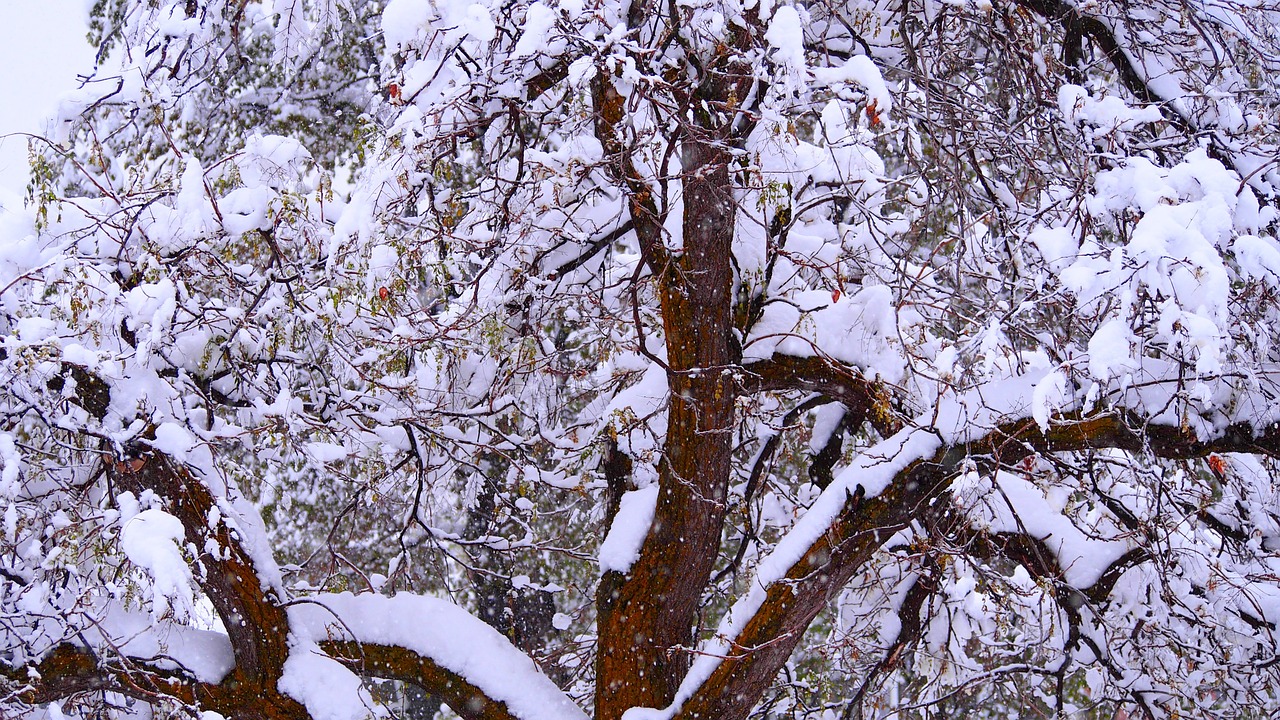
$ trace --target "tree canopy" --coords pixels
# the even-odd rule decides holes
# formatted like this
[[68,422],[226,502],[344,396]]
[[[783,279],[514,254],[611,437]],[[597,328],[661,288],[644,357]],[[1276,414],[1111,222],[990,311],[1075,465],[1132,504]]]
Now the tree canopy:
[[350,720],[431,716],[443,705],[466,720],[651,720],[917,717],[932,708],[973,717],[1263,718],[1280,710],[1280,12],[1266,1],[877,0],[97,0],[92,11],[99,66],[63,104],[53,136],[33,142],[29,205],[0,217],[0,714],[10,717]]

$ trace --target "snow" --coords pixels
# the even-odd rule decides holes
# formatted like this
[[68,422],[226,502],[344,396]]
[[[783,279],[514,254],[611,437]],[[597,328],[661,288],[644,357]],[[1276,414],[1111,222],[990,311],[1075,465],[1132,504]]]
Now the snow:
[[1036,229],[1028,236],[1028,240],[1036,245],[1045,261],[1053,272],[1060,272],[1068,266],[1076,257],[1079,250],[1079,243],[1070,228],[1062,227],[1048,228],[1042,227]]
[[427,0],[391,0],[382,11],[381,24],[384,39],[388,46],[392,48],[407,46],[435,15],[431,3]]
[[[20,488],[18,484],[22,458],[11,433],[3,432],[0,436],[0,498],[12,500],[17,494]],[[11,511],[13,506],[9,505]]]
[[496,28],[489,9],[483,5],[477,3],[468,5],[463,25],[469,35],[482,42],[488,43],[496,37]]
[[1066,494],[1042,490],[1026,478],[1007,472],[999,472],[995,478],[1001,493],[992,493],[990,480],[970,480],[956,487],[955,492],[961,507],[965,508],[981,527],[993,533],[1026,533],[1046,546],[1053,555],[1068,584],[1079,589],[1088,589],[1096,583],[1104,572],[1133,546],[1128,542],[1104,538],[1112,531],[1108,528],[1080,528],[1062,512]]
[[409,434],[405,428],[397,426],[380,426],[374,431],[380,442],[384,445],[385,453],[389,455],[395,452],[407,452],[411,450],[412,444]]
[[1126,320],[1114,319],[1102,325],[1091,337],[1088,344],[1090,374],[1097,379],[1104,380],[1136,370],[1138,365],[1132,357],[1131,345],[1132,333]]
[[848,59],[843,65],[837,68],[813,68],[813,73],[816,85],[825,85],[852,82],[861,86],[866,90],[868,106],[873,106],[880,115],[887,117],[893,106],[893,99],[880,71],[870,57],[858,55]]
[[177,618],[182,619],[188,616],[194,606],[192,571],[183,556],[182,549],[186,530],[179,519],[157,507],[142,511],[123,523],[120,534],[120,546],[132,563],[146,570],[151,579],[152,591],[152,618],[160,619],[172,611]]
[[806,67],[804,51],[803,23],[797,10],[793,6],[788,5],[777,8],[774,12],[764,38],[777,52],[777,58],[797,75],[802,77]]
[[[869,377],[879,376],[889,383],[900,383],[906,368],[897,341],[898,336],[897,311],[893,295],[888,287],[872,285],[861,289],[851,295],[845,296],[812,314],[813,322],[817,325],[816,338],[819,347],[832,357],[858,367]],[[794,341],[783,345],[784,349],[798,355],[800,342]]]
[[1239,261],[1241,272],[1248,277],[1262,279],[1273,287],[1280,287],[1280,245],[1275,239],[1241,234],[1234,239],[1232,247]]
[[556,12],[540,2],[535,2],[527,8],[520,38],[512,52],[513,56],[518,58],[534,54],[543,49],[547,42],[548,35],[555,25],[556,19]]
[[338,461],[347,458],[351,453],[347,448],[340,444],[321,442],[313,442],[307,444],[306,448],[307,454],[320,463],[329,463]]
[[183,7],[177,4],[173,4],[168,8],[164,19],[158,23],[159,35],[168,38],[188,38],[199,33],[200,27],[200,22],[198,18],[188,18]]
[[[778,302],[765,305],[761,318],[753,325],[751,334],[743,344],[743,363],[761,360],[766,360],[773,356],[775,351],[797,327],[802,317],[800,310],[794,304]],[[789,346],[790,354],[806,351]]]
[[[646,365],[646,370],[640,379],[615,395],[601,414],[601,422],[615,422],[619,447],[633,458],[642,458],[657,448],[655,440],[665,429],[665,414],[661,412],[666,402],[668,391],[667,375],[663,369],[655,365]],[[648,429],[652,432],[644,432],[627,421],[634,418],[648,419]],[[609,368],[602,365],[602,371]]]
[[118,606],[114,606],[107,610],[98,626],[87,634],[88,639],[105,643],[125,656],[155,662],[163,669],[184,669],[203,682],[217,684],[235,668],[235,659],[229,638],[224,633],[177,623],[163,619],[157,620],[154,614],[131,611]]
[[1036,385],[1033,393],[1031,410],[1033,418],[1042,432],[1047,432],[1049,425],[1049,419],[1052,414],[1065,404],[1069,397],[1067,393],[1068,387],[1068,380],[1065,374],[1061,372],[1053,372],[1048,375]]
[[237,188],[220,199],[219,204],[223,220],[223,227],[226,231],[235,235],[240,235],[254,230],[269,229],[271,225],[269,210],[274,194],[269,188],[254,187],[252,188]]
[[[538,669],[531,659],[490,626],[447,600],[404,593],[389,597],[374,594],[352,595],[351,593],[320,595],[289,608],[290,626],[297,641],[289,662],[301,657],[296,682],[289,684],[294,697],[304,696],[308,707],[323,704],[331,693],[324,684],[306,681],[302,676],[311,671],[335,672],[320,666],[312,644],[330,638],[349,637],[362,642],[396,646],[415,651],[484,691],[490,699],[504,703],[521,720],[586,720],[586,714]],[[355,720],[357,708],[348,700],[333,720]]]
[[655,513],[659,495],[659,486],[655,484],[648,487],[623,493],[619,508],[607,535],[599,550],[599,566],[601,573],[612,571],[627,573],[638,558],[645,538],[649,531]]
[[249,188],[264,187],[278,189],[286,188],[297,182],[311,161],[310,153],[296,139],[284,136],[255,134],[248,139],[242,152],[236,159],[236,164],[245,183]]
[[[302,0],[273,0],[272,9],[277,15],[273,34],[274,46],[272,61],[275,66],[282,69],[288,76],[293,76],[297,69],[296,63],[308,57],[308,49],[312,44],[321,40],[314,32],[315,29],[308,20],[307,3]],[[198,19],[192,18],[196,22],[198,28]]]
[[1119,96],[1110,95],[1095,100],[1084,87],[1064,83],[1059,89],[1058,96],[1059,109],[1069,122],[1076,123],[1084,122],[1107,129],[1132,131],[1142,124],[1157,122],[1163,119],[1158,107],[1148,105],[1140,108],[1129,107]]
[[155,432],[155,438],[151,443],[153,447],[180,462],[185,460],[197,441],[186,428],[171,422],[167,422],[160,425]]
[[847,412],[846,408],[840,403],[829,403],[818,408],[814,414],[814,422],[809,443],[810,452],[816,454],[824,448],[836,431],[840,429],[840,424]]
[[375,703],[362,679],[340,663],[324,654],[314,642],[296,642],[291,648],[278,684],[278,690],[303,704],[313,720],[365,720],[390,716],[385,708]]

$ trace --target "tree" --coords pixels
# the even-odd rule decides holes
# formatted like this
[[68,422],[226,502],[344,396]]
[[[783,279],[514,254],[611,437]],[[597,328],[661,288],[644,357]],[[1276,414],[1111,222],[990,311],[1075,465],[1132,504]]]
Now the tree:
[[416,685],[468,720],[592,716],[600,720],[886,715],[947,703],[1002,717],[1018,706],[1065,716],[1250,717],[1276,712],[1280,591],[1277,368],[1280,15],[1265,3],[974,2],[460,2],[332,0],[100,0],[93,11],[101,64],[54,137],[34,146],[30,211],[7,216],[3,249],[0,621],[4,713],[37,713],[46,702],[101,717],[360,718],[396,713],[386,689]]

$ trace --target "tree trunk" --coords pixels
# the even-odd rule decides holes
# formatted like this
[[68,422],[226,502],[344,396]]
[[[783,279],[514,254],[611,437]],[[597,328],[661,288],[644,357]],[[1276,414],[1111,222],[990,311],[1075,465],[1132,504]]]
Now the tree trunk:
[[659,279],[669,370],[670,400],[667,441],[659,469],[661,487],[653,524],[630,575],[611,574],[603,580],[597,598],[599,613],[596,709],[597,720],[617,720],[630,706],[662,707],[670,703],[688,668],[697,611],[719,549],[730,466],[735,394],[732,366],[737,362],[731,342],[731,246],[735,207],[729,185],[727,151],[695,139],[684,143],[684,190],[683,252],[673,253],[667,266],[653,269]]

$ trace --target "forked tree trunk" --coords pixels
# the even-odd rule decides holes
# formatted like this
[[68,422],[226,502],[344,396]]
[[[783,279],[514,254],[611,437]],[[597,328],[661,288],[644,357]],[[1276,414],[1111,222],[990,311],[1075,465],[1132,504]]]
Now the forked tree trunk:
[[735,207],[729,185],[727,152],[703,142],[689,141],[684,144],[683,189],[684,193],[683,248],[671,254],[665,267],[656,268],[666,340],[669,388],[668,433],[659,469],[661,487],[654,520],[639,557],[628,575],[612,572],[605,577],[598,593],[597,720],[617,720],[630,707],[664,707],[670,703],[688,668],[696,615],[719,548],[730,468],[735,396],[732,368],[737,362],[731,341],[731,246]]

